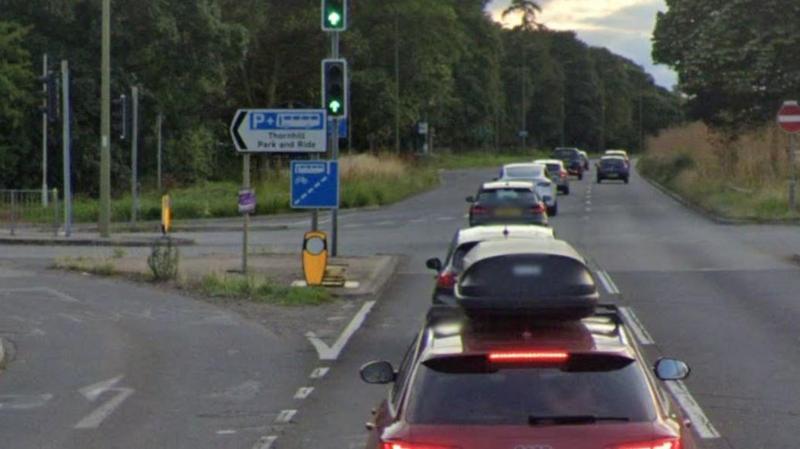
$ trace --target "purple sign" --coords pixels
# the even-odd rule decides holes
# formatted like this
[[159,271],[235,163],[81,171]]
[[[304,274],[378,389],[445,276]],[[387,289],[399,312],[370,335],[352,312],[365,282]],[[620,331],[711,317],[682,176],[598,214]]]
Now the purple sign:
[[238,208],[240,213],[245,214],[251,214],[255,212],[256,208],[256,196],[254,190],[240,190],[238,198]]

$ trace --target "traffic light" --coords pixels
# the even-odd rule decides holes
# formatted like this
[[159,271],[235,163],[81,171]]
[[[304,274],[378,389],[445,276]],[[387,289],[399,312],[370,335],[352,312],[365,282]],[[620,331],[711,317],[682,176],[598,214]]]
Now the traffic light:
[[322,61],[323,101],[324,108],[327,111],[328,117],[337,118],[343,118],[347,116],[348,91],[347,80],[347,62],[343,59],[326,59]]
[[126,140],[128,132],[128,100],[126,95],[122,94],[119,98],[112,100],[114,106],[112,109],[113,121],[115,129],[119,130],[121,140]]
[[322,30],[325,31],[337,32],[346,31],[348,23],[347,18],[347,0],[322,0]]
[[49,72],[48,75],[39,77],[37,79],[44,87],[43,95],[44,95],[42,107],[40,109],[42,113],[47,114],[48,122],[55,123],[58,119],[59,104],[58,83],[57,75],[53,72]]

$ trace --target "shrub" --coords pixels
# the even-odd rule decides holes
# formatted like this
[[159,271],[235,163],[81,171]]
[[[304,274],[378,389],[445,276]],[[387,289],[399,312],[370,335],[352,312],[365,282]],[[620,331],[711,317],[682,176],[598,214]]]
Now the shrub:
[[177,277],[179,264],[179,251],[177,247],[173,245],[172,239],[169,236],[155,241],[151,249],[151,253],[147,260],[147,262],[154,280],[158,282],[172,280]]

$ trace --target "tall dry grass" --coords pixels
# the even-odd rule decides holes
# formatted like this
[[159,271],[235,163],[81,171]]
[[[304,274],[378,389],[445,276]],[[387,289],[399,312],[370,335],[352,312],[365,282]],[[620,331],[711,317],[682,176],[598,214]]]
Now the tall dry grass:
[[642,158],[639,168],[644,175],[651,177],[698,204],[723,215],[746,218],[780,218],[795,217],[788,210],[787,180],[791,171],[788,152],[788,136],[775,126],[768,126],[746,133],[735,138],[716,132],[701,123],[693,123],[682,127],[668,130],[648,140],[648,153]]
[[408,175],[409,168],[409,164],[395,155],[386,154],[375,155],[371,154],[344,155],[340,160],[340,174],[343,181],[370,179],[400,178]]

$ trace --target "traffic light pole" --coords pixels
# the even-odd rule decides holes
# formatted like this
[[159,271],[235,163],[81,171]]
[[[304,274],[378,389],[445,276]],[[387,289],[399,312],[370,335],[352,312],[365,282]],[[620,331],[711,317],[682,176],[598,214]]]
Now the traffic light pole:
[[[48,186],[47,182],[48,164],[48,123],[47,104],[45,103],[42,114],[42,203],[44,207],[48,207]],[[42,75],[44,79],[48,76],[48,54],[43,54],[43,70]],[[46,79],[43,84],[44,100],[46,103],[48,100],[48,84]]]
[[110,0],[102,0],[102,9],[101,82],[101,130],[100,167],[100,204],[98,229],[101,237],[110,237],[111,209],[111,184],[110,121],[110,43]]
[[[332,257],[337,257],[338,253],[338,209],[334,207],[331,211],[331,225],[332,229],[331,236],[331,253]],[[339,119],[335,117],[332,121],[333,129],[332,133],[331,154],[333,160],[338,160],[339,156]],[[340,32],[331,32],[331,58],[339,58],[340,48],[339,50],[340,36]]]
[[64,233],[65,237],[71,237],[72,215],[71,165],[71,116],[69,70],[68,62],[63,60],[61,64],[62,78],[62,114],[63,122],[62,126],[63,160],[63,186],[64,208]]

